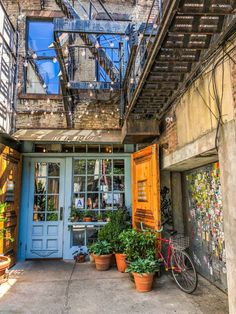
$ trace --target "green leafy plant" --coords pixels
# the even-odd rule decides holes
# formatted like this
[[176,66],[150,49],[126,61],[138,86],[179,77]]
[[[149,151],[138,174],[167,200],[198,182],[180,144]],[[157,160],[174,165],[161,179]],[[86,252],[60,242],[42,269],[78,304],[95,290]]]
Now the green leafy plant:
[[[8,219],[7,218],[5,215],[6,210],[8,205],[6,204],[8,203],[0,203],[0,223],[3,223],[4,226],[5,221],[6,223]],[[6,239],[11,241],[12,242],[15,240],[12,237],[8,236],[8,229],[3,226],[0,229],[0,239]]]
[[94,253],[96,255],[104,255],[111,254],[112,252],[112,248],[111,244],[107,241],[99,241],[91,245],[89,249],[90,253]]
[[96,216],[97,221],[103,221],[103,217],[102,213],[98,213]]
[[128,219],[128,215],[126,211],[122,209],[117,210],[110,213],[110,221],[100,230],[98,234],[98,239],[101,241],[107,240],[112,246],[114,251],[116,251],[116,249],[121,243],[119,239],[118,239],[120,234],[125,230],[130,227],[130,225]]
[[86,211],[83,212],[83,217],[91,217],[91,219],[94,215],[94,212],[86,210]]
[[135,261],[131,262],[127,269],[126,268],[126,272],[136,273],[141,274],[139,275],[153,273],[159,270],[159,265],[158,261],[151,258],[142,259],[140,258]]
[[126,259],[131,262],[136,260],[140,258],[143,259],[155,259],[156,253],[156,234],[150,231],[151,232],[140,232],[134,229],[129,229],[131,230],[126,230],[121,233],[119,237],[119,241],[124,245],[124,252],[126,256]]

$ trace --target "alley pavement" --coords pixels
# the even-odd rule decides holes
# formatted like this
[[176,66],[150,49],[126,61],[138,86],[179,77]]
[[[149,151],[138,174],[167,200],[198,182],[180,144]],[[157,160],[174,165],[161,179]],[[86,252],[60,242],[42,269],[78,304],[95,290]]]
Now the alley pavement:
[[76,313],[83,314],[131,314],[135,313],[150,314],[228,314],[227,300],[227,296],[217,288],[201,277],[199,279],[199,285],[194,294],[189,295],[179,290],[170,275],[163,275],[159,278],[156,278],[153,291],[146,293],[140,293],[135,290],[134,285],[127,274],[119,273],[114,267],[108,271],[100,272],[95,270],[95,265],[90,263],[78,264],[72,262],[58,261],[27,261],[23,263],[19,263],[12,269],[9,281],[0,286],[0,313],[9,314],[14,313],[19,314],[24,313],[31,314],[35,313],[50,314],[72,314]]

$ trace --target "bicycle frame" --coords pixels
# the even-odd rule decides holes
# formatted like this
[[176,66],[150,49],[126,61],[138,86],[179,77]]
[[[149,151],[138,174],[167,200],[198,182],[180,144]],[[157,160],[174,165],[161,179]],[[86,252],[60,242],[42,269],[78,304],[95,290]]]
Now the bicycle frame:
[[161,245],[160,245],[158,245],[158,251],[157,249],[158,258],[164,259],[163,260],[165,267],[165,269],[166,271],[171,270],[170,261],[171,256],[173,248],[172,244],[171,243],[171,239],[159,238],[156,239],[161,243],[159,244],[163,243],[167,243],[168,245],[167,254],[167,258],[165,258],[161,251]]

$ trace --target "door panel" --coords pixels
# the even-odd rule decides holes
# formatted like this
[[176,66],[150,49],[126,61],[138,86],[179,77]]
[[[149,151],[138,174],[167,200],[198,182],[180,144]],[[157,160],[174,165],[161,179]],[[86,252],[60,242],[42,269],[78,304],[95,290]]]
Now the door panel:
[[64,162],[62,159],[37,160],[33,159],[31,165],[31,186],[29,204],[29,217],[28,219],[30,228],[28,229],[27,246],[27,258],[62,258],[62,242],[63,220],[64,194]]
[[132,223],[134,228],[140,228],[140,222],[142,222],[145,228],[160,229],[160,221],[161,217],[160,208],[160,190],[159,169],[158,146],[156,143],[139,151],[133,154],[132,155],[132,219]]

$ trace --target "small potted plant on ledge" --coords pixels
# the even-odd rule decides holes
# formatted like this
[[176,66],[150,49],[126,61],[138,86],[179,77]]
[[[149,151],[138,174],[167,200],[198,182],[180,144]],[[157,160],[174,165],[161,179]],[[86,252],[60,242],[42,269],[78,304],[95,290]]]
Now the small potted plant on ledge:
[[102,271],[108,270],[110,268],[110,264],[112,255],[112,247],[110,243],[106,241],[99,241],[95,243],[90,247],[90,253],[91,251],[94,255],[95,262],[96,268],[97,270]]
[[92,222],[93,213],[90,211],[84,211],[83,222]]
[[126,268],[126,272],[129,272],[133,274],[135,283],[136,289],[139,292],[147,292],[152,290],[153,281],[154,273],[159,270],[159,264],[157,260],[150,258],[142,259],[140,258],[135,261],[131,262],[127,269]]
[[[7,218],[5,217],[5,213],[7,206],[7,204],[5,203],[0,203],[0,225],[3,225],[0,229],[0,239],[6,239],[11,241],[11,243],[14,239],[12,237],[8,236],[8,231],[4,226],[4,223],[7,222]],[[0,256],[0,280],[5,279],[6,274],[6,270],[9,268],[11,260],[9,257],[5,256]]]

